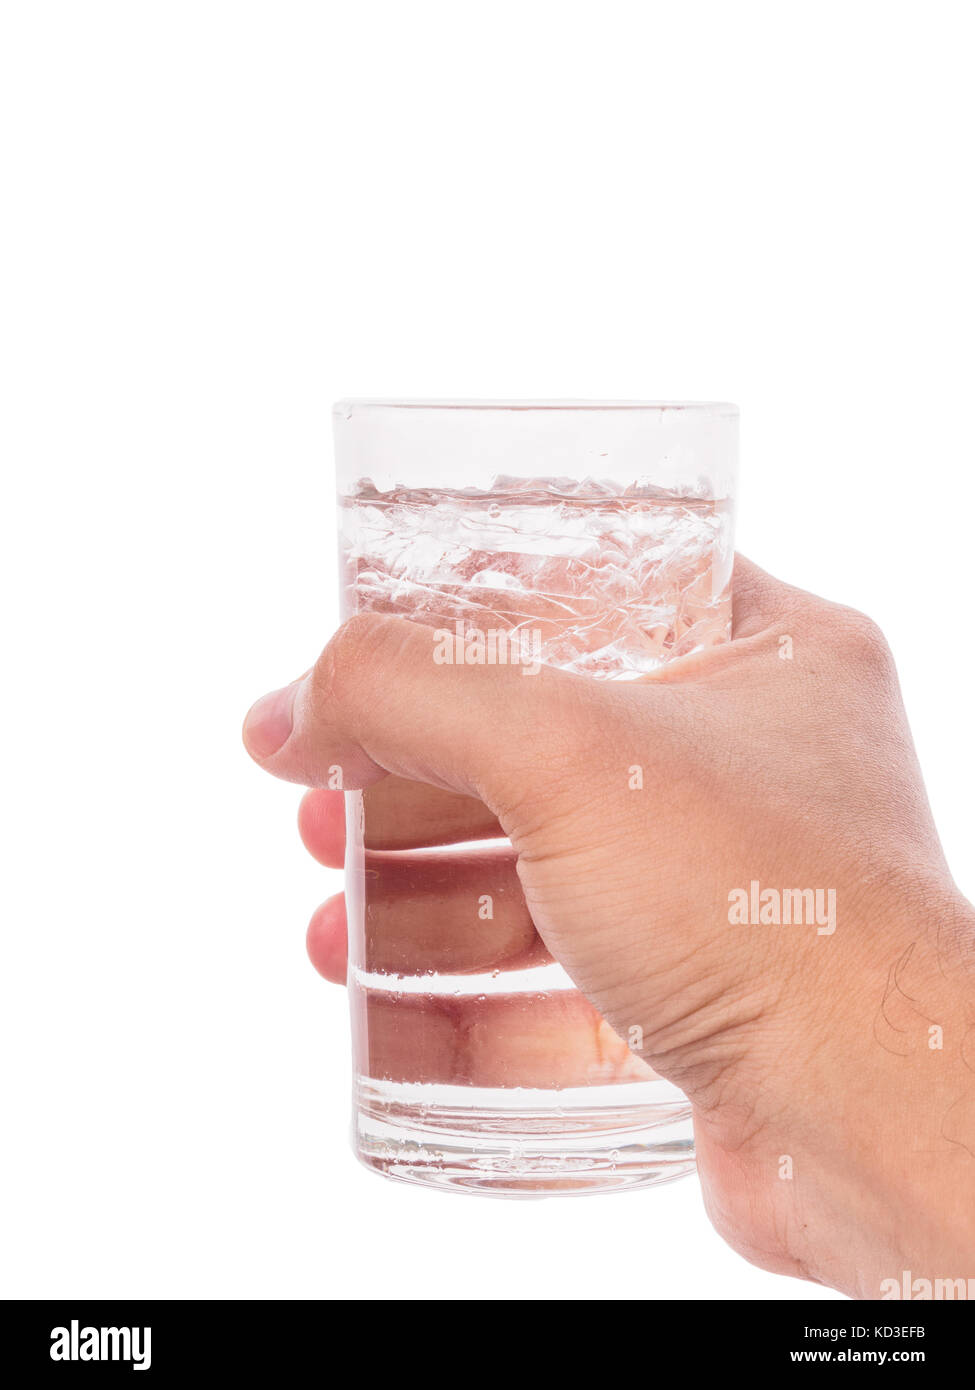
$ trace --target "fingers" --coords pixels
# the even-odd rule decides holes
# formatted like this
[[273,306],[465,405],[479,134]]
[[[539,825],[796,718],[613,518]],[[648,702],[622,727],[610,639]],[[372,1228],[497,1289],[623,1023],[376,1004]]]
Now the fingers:
[[628,1048],[586,999],[573,989],[548,993],[496,994],[463,997],[369,990],[354,1002],[353,1016],[359,1022],[355,1044],[359,1071],[376,1079],[401,1082],[492,1087],[562,1088],[654,1079],[654,1072]]
[[326,867],[339,869],[343,868],[346,838],[345,827],[345,798],[343,792],[324,789],[313,789],[305,794],[299,806],[298,815],[298,830],[304,846],[315,859]]
[[[357,1049],[361,1071],[375,1078],[402,1082],[513,1087],[565,1087],[653,1079],[655,1073],[635,1056],[583,996],[570,990],[540,993],[449,996],[355,987],[359,996],[352,1014],[357,1024]],[[336,896],[316,910],[308,930],[308,952],[318,972],[337,984],[346,981],[346,919],[343,895]]]
[[[517,875],[513,851],[501,848],[467,853],[366,853],[364,935],[360,961],[368,973],[415,975],[430,973],[459,974],[523,969],[552,961],[529,916]],[[332,898],[315,912],[308,933],[308,951],[318,971],[331,981],[345,980],[346,922],[343,900]]]
[[326,979],[333,983],[345,984],[347,976],[347,958],[348,952],[346,908],[344,894],[338,894],[329,899],[316,910],[310,921],[306,937],[306,946],[309,957],[316,970]]
[[[366,788],[390,774],[458,796],[482,799],[496,811],[511,795],[521,800],[527,788],[540,793],[545,770],[555,770],[545,790],[557,793],[565,778],[558,775],[565,751],[591,743],[613,701],[612,683],[594,681],[542,666],[537,669],[515,664],[467,664],[474,647],[462,648],[463,665],[455,657],[446,663],[437,630],[398,618],[366,614],[352,619],[337,632],[308,676],[256,703],[245,721],[244,740],[250,754],[271,774],[312,787]],[[803,596],[738,555],[734,575],[735,637],[747,637],[761,631]],[[388,801],[390,829],[398,819],[396,791]],[[647,696],[643,717],[653,720],[653,696]]]
[[[395,850],[499,838],[503,832],[496,818],[481,801],[390,776],[365,790],[365,844],[368,849]],[[328,867],[342,868],[345,843],[345,804],[343,792],[315,788],[305,795],[299,809],[299,830],[304,844],[313,856]]]
[[444,791],[415,782],[392,776],[368,788],[364,794],[366,848],[390,850],[449,844],[502,837],[504,832],[493,813],[479,799]]
[[348,622],[328,645],[309,677],[257,703],[245,721],[244,738],[250,754],[272,774],[313,787],[336,785],[336,770],[345,789],[368,787],[389,773],[452,793],[482,798],[494,807],[522,797],[526,782],[539,791],[547,770],[551,787],[558,788],[561,750],[590,743],[601,720],[591,712],[606,704],[606,685],[544,667],[527,674],[532,668],[511,664],[446,664],[436,659],[441,648],[435,630],[395,618],[362,615]]
[[457,974],[526,968],[551,959],[537,935],[518,880],[513,852],[508,848],[467,853],[366,853],[364,968],[370,972],[420,974],[431,972]]

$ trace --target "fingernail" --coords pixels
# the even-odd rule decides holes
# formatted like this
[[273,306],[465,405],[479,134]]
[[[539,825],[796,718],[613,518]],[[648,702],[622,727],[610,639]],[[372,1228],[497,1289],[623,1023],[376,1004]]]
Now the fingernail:
[[253,705],[244,720],[243,735],[245,746],[252,756],[261,759],[269,757],[281,748],[292,732],[294,702],[301,680],[297,680],[284,688],[264,696]]

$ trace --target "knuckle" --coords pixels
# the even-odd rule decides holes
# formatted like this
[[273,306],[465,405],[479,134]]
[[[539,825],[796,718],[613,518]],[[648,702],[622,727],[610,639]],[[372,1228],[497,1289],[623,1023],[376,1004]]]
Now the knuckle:
[[851,608],[840,608],[834,617],[835,645],[845,657],[863,664],[887,667],[891,662],[891,652],[883,632],[876,622],[864,613]]
[[391,620],[380,614],[358,614],[344,623],[325,648],[312,671],[311,684],[316,703],[342,705],[356,698],[357,693],[377,679],[389,653]]

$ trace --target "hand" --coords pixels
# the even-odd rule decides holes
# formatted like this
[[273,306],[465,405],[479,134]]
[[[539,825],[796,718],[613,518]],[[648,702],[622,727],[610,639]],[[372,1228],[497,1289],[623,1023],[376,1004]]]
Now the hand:
[[[975,918],[949,877],[927,804],[887,645],[869,619],[786,586],[739,558],[735,571],[735,641],[671,663],[645,681],[605,684],[545,668],[532,678],[509,666],[442,666],[432,662],[432,630],[393,618],[359,617],[343,626],[307,677],[253,707],[244,730],[249,751],[272,774],[318,788],[338,764],[345,788],[371,788],[376,833],[402,845],[448,842],[501,829],[511,840],[528,915],[512,910],[510,951],[551,952],[619,1037],[642,1036],[640,1059],[684,1089],[693,1103],[700,1173],[709,1211],[721,1234],[756,1264],[876,1298],[884,1278],[966,1276],[975,1270],[975,1038],[968,1036],[975,996]],[[753,882],[762,890],[818,890],[821,921],[790,926],[750,921]],[[332,795],[306,798],[301,823],[312,850],[328,860],[338,845]],[[341,912],[332,906],[313,922],[312,949],[327,974],[341,974]],[[463,949],[432,935],[429,950]],[[376,933],[380,953],[397,933]]]

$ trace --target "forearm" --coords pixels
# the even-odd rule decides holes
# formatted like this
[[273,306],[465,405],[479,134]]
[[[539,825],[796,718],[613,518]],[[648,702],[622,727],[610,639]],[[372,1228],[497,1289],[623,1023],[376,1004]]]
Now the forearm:
[[860,1089],[854,1089],[845,1122],[851,1136],[851,1157],[874,1198],[871,1220],[877,1251],[866,1296],[880,1296],[879,1281],[901,1277],[906,1269],[925,1279],[975,1277],[975,909],[954,891],[946,891],[941,901],[933,900],[924,916],[913,914],[899,926],[901,939],[888,968],[881,997],[864,1010]]

